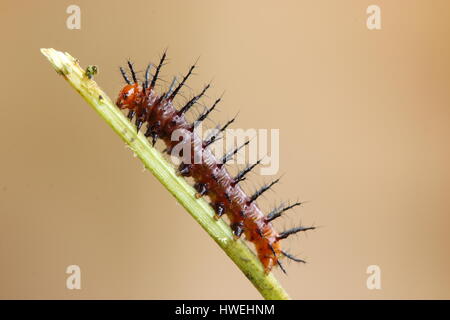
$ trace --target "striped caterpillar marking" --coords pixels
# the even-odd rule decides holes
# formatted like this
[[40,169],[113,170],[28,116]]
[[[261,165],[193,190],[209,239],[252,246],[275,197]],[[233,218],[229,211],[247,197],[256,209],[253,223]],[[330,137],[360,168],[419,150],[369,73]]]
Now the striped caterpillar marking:
[[[280,240],[284,239],[293,234],[313,229],[315,227],[297,227],[278,233],[273,227],[271,221],[281,216],[283,212],[302,204],[298,202],[291,205],[278,207],[267,215],[263,214],[256,203],[257,198],[271,188],[279,179],[267,184],[249,197],[238,184],[245,179],[245,175],[261,162],[260,160],[244,169],[233,178],[224,166],[248,141],[242,146],[226,154],[218,161],[207,147],[217,140],[220,133],[224,131],[236,119],[231,119],[214,134],[206,140],[196,144],[200,138],[194,130],[197,124],[205,120],[222,98],[217,99],[212,106],[202,113],[194,123],[189,123],[185,117],[186,112],[197,103],[209,88],[209,84],[204,87],[202,91],[191,99],[179,110],[174,107],[173,100],[191,75],[196,66],[195,64],[190,67],[188,72],[177,85],[175,77],[167,92],[160,95],[154,91],[155,85],[166,57],[165,51],[158,64],[152,77],[150,72],[153,65],[147,67],[143,82],[139,82],[131,62],[128,61],[131,79],[123,68],[119,68],[126,84],[120,92],[116,103],[119,108],[129,110],[128,117],[131,121],[134,117],[138,132],[145,124],[146,128],[145,136],[151,138],[153,146],[158,139],[162,139],[166,146],[166,151],[170,154],[173,148],[179,143],[186,143],[191,150],[190,161],[185,161],[180,164],[178,170],[180,175],[195,179],[196,197],[209,196],[218,220],[224,213],[228,216],[235,240],[244,234],[246,239],[254,244],[258,257],[263,265],[266,273],[270,272],[274,266],[278,265],[282,271],[287,273],[280,260],[283,256],[297,262],[305,262],[282,250]],[[176,130],[180,139],[172,142],[172,135]],[[193,161],[200,158],[202,161]]]

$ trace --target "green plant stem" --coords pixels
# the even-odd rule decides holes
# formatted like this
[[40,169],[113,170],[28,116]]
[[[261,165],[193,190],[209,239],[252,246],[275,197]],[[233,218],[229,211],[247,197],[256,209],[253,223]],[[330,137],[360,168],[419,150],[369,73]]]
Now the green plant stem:
[[67,80],[89,104],[129,146],[133,152],[137,155],[144,165],[167,189],[202,227],[226,253],[252,283],[265,299],[290,299],[287,293],[272,274],[265,275],[260,261],[242,240],[233,240],[232,233],[228,225],[222,220],[215,221],[213,210],[205,200],[195,198],[195,190],[181,177],[177,175],[172,165],[166,161],[161,153],[156,149],[152,147],[142,133],[137,134],[136,129],[98,85],[86,75],[85,71],[80,66],[77,59],[73,58],[70,54],[61,52],[50,48],[51,49],[41,49],[42,54],[48,59],[57,72]]

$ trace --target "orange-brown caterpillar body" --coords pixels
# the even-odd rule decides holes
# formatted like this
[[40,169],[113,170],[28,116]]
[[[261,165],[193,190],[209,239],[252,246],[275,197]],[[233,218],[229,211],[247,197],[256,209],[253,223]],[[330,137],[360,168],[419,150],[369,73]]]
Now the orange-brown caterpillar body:
[[[220,98],[192,124],[186,120],[185,114],[205,93],[209,89],[209,84],[197,95],[190,100],[179,110],[174,107],[173,100],[191,74],[195,67],[191,66],[187,74],[175,88],[175,80],[166,93],[159,95],[154,90],[159,73],[166,57],[164,52],[150,83],[150,64],[146,69],[144,82],[139,83],[132,65],[129,61],[128,64],[132,77],[131,81],[124,70],[120,68],[123,77],[127,83],[121,91],[117,100],[117,106],[121,109],[129,109],[128,119],[135,119],[137,130],[146,125],[145,137],[150,137],[154,146],[157,139],[162,139],[167,147],[166,151],[170,153],[173,147],[179,143],[190,143],[191,158],[188,163],[181,163],[178,169],[180,174],[194,179],[198,197],[208,196],[215,211],[217,219],[226,214],[230,221],[231,228],[236,239],[245,233],[245,238],[254,244],[257,254],[267,274],[276,264],[285,272],[280,260],[283,256],[298,262],[305,262],[296,258],[282,250],[280,241],[292,234],[303,231],[314,229],[314,227],[298,227],[279,233],[275,230],[271,222],[285,211],[302,203],[297,203],[287,206],[281,206],[267,215],[263,214],[256,203],[256,199],[280,179],[263,187],[250,197],[239,187],[239,182],[245,179],[245,175],[253,169],[260,161],[247,167],[234,177],[229,173],[224,165],[241,147],[227,154],[219,162],[207,147],[216,140],[219,133],[224,131],[235,119],[229,121],[214,135],[202,142],[194,130],[197,123],[203,121],[216,106]],[[172,141],[172,135],[176,129],[179,136],[176,141]],[[193,161],[200,158],[202,161]]]

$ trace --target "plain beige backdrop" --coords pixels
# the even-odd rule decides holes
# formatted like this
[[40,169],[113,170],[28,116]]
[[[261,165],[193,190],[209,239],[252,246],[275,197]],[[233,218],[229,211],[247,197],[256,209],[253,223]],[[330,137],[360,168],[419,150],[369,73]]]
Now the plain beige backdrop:
[[[412,298],[450,298],[449,216],[450,160],[450,2],[445,0],[360,1],[191,1],[2,1],[0,5],[2,103],[0,110],[1,163],[0,176],[0,298],[75,299],[119,298],[158,299],[257,299],[261,297],[237,268],[163,187],[142,166],[121,141],[52,68],[38,50],[45,46],[69,52],[84,65],[97,64],[100,72],[95,79],[114,99],[123,82],[117,69],[131,57],[141,71],[148,62],[157,60],[167,46],[170,62],[163,70],[164,80],[183,73],[200,56],[198,73],[189,83],[186,98],[213,78],[212,100],[226,90],[223,102],[212,118],[222,123],[240,111],[235,128],[280,128],[280,173],[283,182],[261,201],[263,208],[282,200],[309,200],[309,204],[288,214],[276,225],[279,230],[299,223],[320,225],[319,230],[290,239],[285,244],[292,252],[309,261],[307,265],[289,264],[287,277],[278,271],[274,272],[294,299],[331,298],[395,299]],[[377,3],[382,9],[382,30],[371,31],[366,28],[366,7]],[[81,266],[82,290],[66,290],[66,266],[73,264]],[[66,8],[73,3],[81,7],[81,30],[66,29]],[[379,265],[382,272],[382,290],[367,290],[367,266]],[[251,190],[264,180],[256,175],[246,186]]]

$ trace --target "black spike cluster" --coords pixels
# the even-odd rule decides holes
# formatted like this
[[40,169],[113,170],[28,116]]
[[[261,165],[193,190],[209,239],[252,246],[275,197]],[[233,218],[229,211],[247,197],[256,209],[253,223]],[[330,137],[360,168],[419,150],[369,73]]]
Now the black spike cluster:
[[293,204],[286,206],[282,205],[272,210],[266,217],[266,221],[270,222],[271,221],[281,216],[283,212],[284,212],[297,206],[299,206],[303,204],[303,202],[297,202]]
[[236,117],[235,117],[230,120],[224,125],[215,133],[210,137],[204,141],[203,146],[205,148],[207,147],[216,141],[218,141],[218,139],[219,135],[227,129],[227,127],[235,121]]
[[166,52],[165,50],[162,56],[156,69],[155,73],[153,77],[149,88],[154,88],[155,85],[159,75],[161,68],[163,65],[166,58]]
[[183,114],[187,112],[205,93],[210,87],[210,84],[209,84],[204,87],[204,88],[199,94],[195,96],[184,106],[178,111],[179,114]]
[[255,192],[250,198],[250,203],[253,202],[264,193],[267,191],[274,185],[280,181],[280,178],[278,178],[270,183],[265,185]]
[[296,262],[305,263],[307,262],[301,259],[299,259],[290,254],[285,251],[281,251],[284,256],[291,260],[292,260]]
[[314,227],[305,227],[301,226],[299,227],[295,227],[291,229],[286,230],[280,233],[279,232],[278,239],[284,239],[293,234],[295,234],[299,232],[304,232],[309,230],[313,230],[316,228]]
[[133,63],[132,65],[131,61],[128,60],[127,63],[131,73],[133,81],[133,83],[137,83],[137,79],[136,74],[133,68]]
[[210,113],[214,110],[216,106],[221,100],[221,98],[218,98],[211,107],[206,110],[205,112],[201,114],[193,124],[194,127],[198,126],[198,125],[206,119]]
[[236,184],[240,182],[246,180],[245,175],[251,171],[254,168],[261,163],[262,160],[260,159],[255,163],[248,166],[241,171],[235,176],[234,180],[234,184]]
[[192,73],[196,66],[195,64],[191,66],[188,72],[183,78],[182,80],[176,88],[171,94],[169,97],[169,99],[173,99],[177,94],[179,91],[183,86],[189,77]]
[[178,77],[174,76],[172,81],[167,92],[164,96],[164,98],[169,99],[169,98],[173,91],[177,80],[177,78]]
[[126,83],[130,85],[131,83],[131,81],[129,80],[125,71],[122,67],[120,67],[120,71],[122,76],[124,79]]
[[229,160],[231,160],[234,155],[236,154],[243,148],[247,145],[248,145],[250,141],[248,140],[243,144],[232,151],[229,152],[223,156],[219,164],[220,165],[226,164]]
[[[166,59],[166,51],[164,51],[150,83],[150,79],[152,64],[148,65],[145,72],[143,86],[144,94],[146,90],[154,88],[161,69]],[[159,99],[173,99],[184,85],[196,67],[194,63],[175,89],[176,77],[173,80],[166,94]],[[286,211],[295,207],[303,204],[303,202],[297,202],[286,206],[282,205],[276,208],[266,215],[265,222],[270,222],[279,217]],[[217,131],[203,142],[203,148],[207,147],[219,139],[220,134],[226,130],[235,120],[236,116],[224,125],[218,128]],[[178,112],[179,115],[186,113],[205,93],[211,87],[208,83],[201,92],[189,100]],[[282,240],[292,235],[297,233],[315,229],[315,227],[305,227],[301,226],[286,230],[278,234],[278,240]],[[245,176],[258,165],[262,162],[262,158],[255,163],[249,165],[238,173],[234,178],[234,185],[246,179]],[[249,204],[256,201],[259,197],[274,186],[280,180],[279,178],[265,185],[255,192],[250,198]],[[128,77],[126,71],[120,67],[121,74],[127,84],[139,83],[131,62],[127,61],[131,76],[132,82]],[[197,119],[192,126],[192,130],[200,123],[206,119],[223,97],[219,97],[211,107],[206,109]],[[227,162],[251,141],[246,141],[244,144],[223,156],[219,164],[223,165]],[[200,197],[208,193],[208,189],[206,185],[202,183],[195,183],[194,188],[198,191],[197,196]],[[218,219],[225,213],[225,205],[220,203],[215,203],[214,208]],[[190,176],[190,165],[182,163],[179,168],[180,175],[186,176]],[[241,236],[244,230],[243,225],[232,225],[231,227],[236,238]],[[158,137],[153,133],[155,128],[148,128],[144,136],[152,138],[152,144],[154,145]],[[303,260],[297,258],[285,251],[281,251],[282,255],[291,260],[296,262],[307,263]],[[278,258],[277,262],[281,270],[286,274],[286,270]],[[134,117],[135,113],[132,109],[127,116],[130,120]],[[143,124],[136,119],[136,124],[138,132]],[[269,246],[275,256],[277,254],[271,245]]]
[[150,62],[147,67],[145,72],[144,79],[145,79],[143,88],[145,89],[143,90],[147,90],[149,87],[150,70],[151,70],[152,65]]

